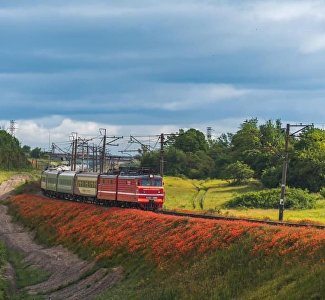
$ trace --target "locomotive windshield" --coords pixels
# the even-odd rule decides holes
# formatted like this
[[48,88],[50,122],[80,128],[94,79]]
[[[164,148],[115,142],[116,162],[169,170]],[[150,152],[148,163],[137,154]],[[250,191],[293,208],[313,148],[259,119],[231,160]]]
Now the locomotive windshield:
[[142,178],[140,182],[140,185],[143,186],[162,186],[162,179],[160,178]]

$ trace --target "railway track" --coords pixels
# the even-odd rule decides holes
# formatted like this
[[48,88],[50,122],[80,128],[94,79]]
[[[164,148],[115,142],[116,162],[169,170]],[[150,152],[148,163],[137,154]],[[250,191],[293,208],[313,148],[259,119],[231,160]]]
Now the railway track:
[[157,213],[167,215],[195,218],[205,219],[216,220],[240,221],[244,221],[254,223],[258,223],[271,225],[276,226],[282,226],[297,227],[310,228],[325,229],[325,225],[317,224],[309,224],[299,223],[287,222],[283,222],[268,220],[253,219],[224,216],[207,214],[198,214],[194,213],[182,212],[167,210],[159,210],[161,211],[157,211]]

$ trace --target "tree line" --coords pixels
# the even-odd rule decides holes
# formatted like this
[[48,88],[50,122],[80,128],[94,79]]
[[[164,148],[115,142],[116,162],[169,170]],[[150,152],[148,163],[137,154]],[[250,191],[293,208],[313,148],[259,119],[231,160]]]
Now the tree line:
[[[273,121],[269,120],[260,125],[257,118],[253,118],[243,122],[236,133],[224,133],[215,139],[207,140],[202,132],[192,128],[186,131],[181,129],[178,134],[172,135],[167,139],[164,152],[165,174],[175,176],[184,176],[195,179],[213,178],[228,179],[233,178],[238,184],[250,177],[254,177],[262,182],[265,187],[274,188],[279,186],[281,179],[285,140],[285,132],[282,128],[282,124],[280,120]],[[315,193],[325,186],[325,131],[317,128],[306,128],[299,137],[290,137],[289,145],[289,164],[287,181],[289,186],[303,188]],[[159,161],[160,155],[159,151],[144,152],[140,158],[142,167],[150,167],[159,173]]]
[[18,139],[8,133],[4,130],[0,130],[0,169],[5,170],[23,169],[31,166],[24,152],[19,143]]

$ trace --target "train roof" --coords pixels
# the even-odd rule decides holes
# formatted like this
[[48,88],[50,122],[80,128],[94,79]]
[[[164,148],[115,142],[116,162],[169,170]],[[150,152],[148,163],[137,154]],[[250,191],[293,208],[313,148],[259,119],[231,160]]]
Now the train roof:
[[99,173],[95,172],[77,172],[76,176],[77,175],[79,177],[98,177]]
[[115,178],[118,176],[120,177],[118,178],[133,179],[139,178],[137,179],[146,178],[156,178],[160,179],[163,178],[159,175],[147,174],[149,175],[139,175],[123,174],[117,175],[119,174],[100,174],[100,177],[103,178]]
[[60,172],[59,176],[62,177],[74,177],[76,173],[76,171],[63,171],[61,172]]
[[56,175],[60,173],[61,173],[61,171],[54,169],[51,169],[43,171],[43,174],[47,174]]

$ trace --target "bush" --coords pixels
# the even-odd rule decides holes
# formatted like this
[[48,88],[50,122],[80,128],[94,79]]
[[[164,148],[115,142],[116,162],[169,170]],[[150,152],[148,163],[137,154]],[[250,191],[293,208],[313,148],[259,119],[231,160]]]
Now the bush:
[[234,163],[227,166],[226,170],[226,174],[228,178],[233,180],[235,184],[240,184],[246,182],[251,178],[253,177],[254,173],[254,171],[246,164],[240,161],[238,161]]
[[323,187],[322,189],[321,187],[320,194],[324,199],[325,197],[325,187]]
[[264,170],[263,170],[262,174],[261,179],[262,184],[267,188],[274,188],[278,187],[281,181],[282,173],[282,168],[279,166],[275,167],[271,167]]
[[[250,192],[236,196],[227,203],[225,205],[226,208],[236,208],[240,207],[251,208],[263,208],[267,209],[272,208],[278,208],[279,204],[280,194],[281,190],[279,189],[271,189],[254,192]],[[317,198],[317,196],[310,194],[307,191],[300,189],[291,188],[286,190],[285,204],[285,208],[303,209],[307,209],[314,208]]]

